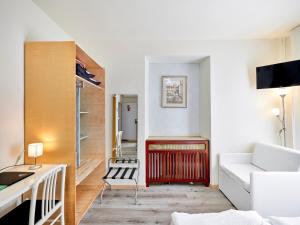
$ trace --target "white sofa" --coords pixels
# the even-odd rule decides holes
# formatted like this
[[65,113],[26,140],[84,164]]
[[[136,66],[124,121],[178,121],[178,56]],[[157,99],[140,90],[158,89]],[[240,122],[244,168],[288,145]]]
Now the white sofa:
[[219,188],[238,210],[255,210],[263,216],[300,216],[300,151],[275,145],[256,143],[254,147],[253,153],[228,153],[220,154],[219,163]]

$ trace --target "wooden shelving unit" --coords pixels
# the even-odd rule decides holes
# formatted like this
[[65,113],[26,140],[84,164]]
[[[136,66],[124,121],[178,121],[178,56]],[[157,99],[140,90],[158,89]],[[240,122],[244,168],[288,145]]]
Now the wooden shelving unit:
[[[65,209],[66,224],[71,225],[78,224],[101,190],[102,184],[101,178],[104,174],[105,126],[105,70],[100,66],[79,47],[73,41],[67,42],[29,42],[25,44],[25,147],[30,143],[39,142],[44,142],[44,155],[38,159],[38,163],[64,163],[68,165],[67,170],[66,184]],[[75,75],[76,58],[86,65],[88,71],[95,75],[95,79],[101,82],[99,86],[91,83]],[[77,104],[76,97],[76,84],[79,80],[85,82],[80,91],[80,110],[76,111]],[[80,142],[80,167],[76,167],[76,146]],[[33,163],[32,159],[27,157],[27,152],[25,152],[25,163]],[[77,129],[78,125],[76,122],[78,117],[80,118],[80,130]],[[76,135],[77,134],[84,134],[84,136]]]
[[85,135],[80,137],[80,141],[87,139],[88,137],[89,136]]
[[102,179],[99,179],[99,175],[101,178],[105,172],[105,164],[104,160],[100,162],[100,163],[89,175],[76,186],[76,221],[80,221],[91,206],[92,204],[100,193],[102,188],[103,183]]
[[88,85],[90,85],[94,87],[100,89],[104,89],[101,87],[101,83],[100,86],[92,83],[93,82],[90,82],[87,80],[77,75],[75,75],[76,77],[76,79],[80,80],[87,84]]
[[92,159],[83,159],[81,162],[81,166],[77,169],[76,178],[76,185],[78,185],[94,171],[104,160]]

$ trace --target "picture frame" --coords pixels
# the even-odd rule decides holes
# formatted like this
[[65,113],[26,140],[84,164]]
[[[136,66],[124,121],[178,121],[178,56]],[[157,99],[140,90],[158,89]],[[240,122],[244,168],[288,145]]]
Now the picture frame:
[[161,91],[161,107],[164,108],[187,108],[187,76],[162,76],[161,81],[162,86]]

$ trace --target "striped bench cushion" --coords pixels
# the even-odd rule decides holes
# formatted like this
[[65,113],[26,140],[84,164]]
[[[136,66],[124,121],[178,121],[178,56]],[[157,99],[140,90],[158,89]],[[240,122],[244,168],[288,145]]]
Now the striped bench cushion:
[[137,163],[137,159],[118,159],[117,158],[116,163]]
[[137,168],[133,167],[110,167],[107,173],[107,174],[102,178],[106,180],[109,179],[136,179],[137,177]]

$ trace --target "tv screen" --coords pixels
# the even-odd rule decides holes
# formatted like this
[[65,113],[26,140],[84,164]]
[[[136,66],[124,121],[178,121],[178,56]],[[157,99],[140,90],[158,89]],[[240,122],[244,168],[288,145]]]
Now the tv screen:
[[257,89],[273,88],[286,87],[300,85],[300,60],[295,60],[297,61],[292,61],[259,67],[256,68],[256,75]]

